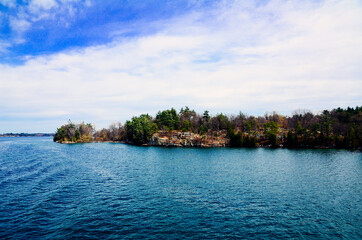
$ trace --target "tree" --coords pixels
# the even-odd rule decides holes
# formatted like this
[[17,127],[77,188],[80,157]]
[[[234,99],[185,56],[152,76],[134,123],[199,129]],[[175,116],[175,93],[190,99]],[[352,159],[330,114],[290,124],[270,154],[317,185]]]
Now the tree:
[[302,127],[300,121],[298,121],[297,125],[295,129],[295,130],[298,135],[302,135],[305,134],[306,130],[306,129]]
[[291,148],[299,147],[298,146],[298,139],[296,135],[291,131],[289,129],[287,136],[286,142],[285,143],[286,147]]
[[206,133],[207,133],[211,126],[211,116],[209,115],[209,111],[205,110],[201,119],[201,123],[199,129],[199,133],[202,135]]
[[68,124],[63,125],[59,128],[57,130],[53,139],[54,141],[61,142],[69,141],[72,142],[89,142],[93,140],[92,136],[93,128],[91,124],[85,124],[83,123],[79,124],[75,124],[73,123],[69,120]]
[[183,132],[187,132],[192,130],[192,123],[186,120],[184,120],[181,127],[182,131]]
[[271,121],[264,124],[265,133],[269,132],[272,133],[276,134],[278,131],[278,126],[277,122]]
[[159,128],[164,129],[176,130],[179,129],[180,119],[175,109],[173,108],[169,110],[160,111],[157,113],[155,121],[157,124]]
[[153,123],[148,115],[142,115],[138,117],[133,117],[131,121],[127,121],[125,126],[126,132],[126,139],[127,141],[136,145],[140,145],[149,142],[150,139],[153,133],[157,132],[157,125]]
[[219,128],[220,130],[224,129],[228,129],[230,124],[227,116],[221,113],[216,116],[216,117],[219,123]]
[[204,122],[208,123],[209,122],[211,117],[210,118],[209,111],[205,110],[203,114],[203,117],[202,117],[204,121]]
[[257,145],[257,140],[255,136],[247,135],[244,137],[244,141],[243,146],[249,148],[253,148],[257,147],[258,143]]
[[268,140],[270,145],[273,147],[277,147],[277,135],[276,135],[278,131],[278,126],[277,122],[271,121],[264,124],[264,126],[265,130],[264,131],[266,136]]
[[232,129],[232,132],[228,133],[228,136],[230,140],[230,147],[243,147],[244,140],[243,136],[241,132],[238,132],[236,135]]

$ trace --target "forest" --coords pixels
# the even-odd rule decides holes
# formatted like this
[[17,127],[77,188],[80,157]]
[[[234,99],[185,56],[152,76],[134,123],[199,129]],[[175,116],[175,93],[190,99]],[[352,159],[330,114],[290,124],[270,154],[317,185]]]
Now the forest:
[[[284,116],[275,112],[267,113],[262,116],[252,116],[241,112],[235,115],[226,115],[222,113],[211,116],[207,110],[201,114],[196,112],[188,107],[183,108],[178,112],[173,108],[157,112],[155,117],[145,114],[133,117],[124,124],[114,123],[107,128],[96,131],[92,125],[83,123],[75,124],[70,121],[56,130],[54,141],[64,143],[106,142],[104,141],[121,142],[137,145],[160,145],[159,140],[166,139],[166,146],[218,146],[239,147],[268,147],[275,148],[279,147],[294,148],[329,148],[362,149],[362,107],[349,107],[345,109],[339,108],[331,110],[325,110],[317,114],[307,110],[298,110],[293,112],[291,116]],[[189,145],[183,144],[180,136],[191,143]],[[156,135],[158,141],[154,141]]]

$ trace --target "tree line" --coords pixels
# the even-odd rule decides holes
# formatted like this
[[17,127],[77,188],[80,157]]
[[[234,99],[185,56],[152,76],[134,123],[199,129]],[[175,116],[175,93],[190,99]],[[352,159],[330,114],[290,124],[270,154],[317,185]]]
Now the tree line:
[[75,124],[70,122],[58,129],[54,137],[54,141],[86,142],[93,141],[123,141],[127,143],[138,145],[147,144],[154,133],[160,132],[167,134],[173,131],[192,132],[204,136],[217,136],[219,132],[226,131],[230,147],[255,147],[260,146],[298,148],[347,148],[353,149],[362,148],[362,106],[353,108],[349,107],[345,109],[339,108],[331,110],[325,110],[318,114],[314,114],[307,110],[298,110],[293,112],[292,116],[284,116],[275,112],[267,113],[263,116],[252,116],[241,112],[235,115],[226,115],[222,113],[211,116],[207,110],[200,114],[186,106],[178,112],[173,108],[157,112],[155,117],[145,114],[133,117],[123,125],[119,123],[113,124],[107,129],[95,130],[91,124]]

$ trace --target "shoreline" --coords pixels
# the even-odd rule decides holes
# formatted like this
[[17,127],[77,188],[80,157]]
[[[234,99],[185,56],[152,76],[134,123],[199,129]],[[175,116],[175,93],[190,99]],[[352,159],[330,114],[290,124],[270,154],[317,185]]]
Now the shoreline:
[[212,117],[206,109],[203,114],[199,114],[185,106],[178,112],[173,108],[167,110],[159,111],[155,117],[145,114],[133,117],[123,125],[119,122],[110,125],[108,129],[95,130],[92,124],[83,122],[76,124],[70,121],[58,128],[54,136],[54,141],[59,141],[70,144],[92,142],[118,142],[122,140],[126,143],[134,145],[174,147],[198,147],[202,148],[219,147],[252,148],[279,148],[302,149],[362,149],[362,107],[342,109],[325,110],[321,113],[316,115],[308,111],[295,113],[291,116],[284,116],[275,112],[261,116],[249,116],[241,113],[237,115],[225,115],[221,113]]
[[130,143],[128,143],[124,141],[101,141],[79,142],[71,142],[67,141],[63,142],[56,141],[56,143],[68,145],[78,144],[97,143],[115,143],[128,145],[142,147],[150,147],[171,148],[197,148],[201,149],[216,148],[240,149],[276,149],[303,150],[311,150],[316,149],[314,150],[322,149],[341,150],[362,151],[362,149],[358,148],[357,149],[347,148],[343,148],[327,147],[323,146],[311,147],[293,147],[295,148],[289,147],[280,146],[276,147],[268,146],[245,147],[241,147],[221,146],[193,146],[171,145],[164,145],[144,144],[138,145]]

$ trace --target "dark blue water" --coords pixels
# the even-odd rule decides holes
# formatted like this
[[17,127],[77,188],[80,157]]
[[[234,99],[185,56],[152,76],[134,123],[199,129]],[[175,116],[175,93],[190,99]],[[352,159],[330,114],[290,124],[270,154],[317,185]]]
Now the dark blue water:
[[69,145],[54,144],[50,138],[0,138],[0,239],[122,239],[126,238],[179,239],[222,239],[226,238],[273,239],[289,238],[306,239],[362,239],[362,153],[356,152],[331,150],[241,149],[188,149],[127,146],[123,144],[100,143]]

